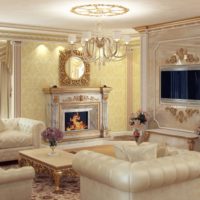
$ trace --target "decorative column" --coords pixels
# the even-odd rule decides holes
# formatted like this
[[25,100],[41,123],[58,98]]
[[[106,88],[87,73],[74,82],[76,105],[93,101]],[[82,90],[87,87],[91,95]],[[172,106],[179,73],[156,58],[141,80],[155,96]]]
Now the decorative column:
[[12,106],[14,107],[14,113],[11,115],[14,115],[14,117],[20,117],[21,115],[21,41],[12,41],[12,47],[13,53],[12,57],[13,61],[13,65],[14,83],[13,81],[12,86],[14,93],[12,94],[13,98]]
[[147,71],[148,63],[147,65],[148,59],[148,32],[146,32],[141,34],[141,109],[144,111],[148,110],[147,109]]
[[106,137],[108,134],[108,109],[107,102],[109,94],[112,89],[112,88],[105,86],[101,87],[100,88],[102,95],[102,120],[100,134],[101,137]]
[[56,95],[52,95],[51,98],[52,98],[51,101],[51,114],[52,112],[51,119],[51,127],[58,128],[59,128],[59,115],[58,117],[59,111],[59,96]]

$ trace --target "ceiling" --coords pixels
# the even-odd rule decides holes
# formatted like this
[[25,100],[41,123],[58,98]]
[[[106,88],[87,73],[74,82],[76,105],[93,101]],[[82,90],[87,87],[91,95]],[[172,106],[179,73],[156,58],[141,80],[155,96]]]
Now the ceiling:
[[[134,33],[132,27],[155,24],[200,16],[200,4],[199,0],[167,0],[169,1],[163,0],[107,0],[59,0],[1,0],[0,11],[0,24],[8,23],[20,25],[26,25],[47,27],[59,29],[76,30],[74,31],[94,30],[96,22],[99,20],[103,21],[104,26],[104,30],[119,30],[123,29],[124,33]],[[127,14],[111,17],[100,17],[102,18],[79,16],[69,12],[71,8],[78,5],[89,4],[94,4],[94,3],[117,4],[129,8],[129,12]]]

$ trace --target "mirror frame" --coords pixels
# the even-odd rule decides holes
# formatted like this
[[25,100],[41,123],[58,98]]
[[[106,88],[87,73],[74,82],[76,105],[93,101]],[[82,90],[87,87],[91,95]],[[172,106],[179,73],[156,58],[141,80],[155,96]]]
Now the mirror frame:
[[[89,85],[90,75],[90,65],[88,62],[84,61],[82,53],[80,51],[76,50],[70,51],[72,50],[62,50],[64,51],[60,51],[59,60],[59,81],[61,86],[84,86]],[[71,79],[69,75],[67,74],[65,69],[65,65],[69,58],[73,56],[74,57],[78,56],[76,57],[80,58],[83,61],[85,68],[84,74],[77,80]]]

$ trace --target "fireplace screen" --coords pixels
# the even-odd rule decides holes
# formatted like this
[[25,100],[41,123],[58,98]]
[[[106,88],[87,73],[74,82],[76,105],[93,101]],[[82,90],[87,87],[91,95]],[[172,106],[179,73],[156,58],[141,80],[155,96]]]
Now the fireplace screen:
[[89,128],[88,125],[88,111],[84,111],[82,112],[65,112],[65,130],[68,131],[72,131],[88,129]]

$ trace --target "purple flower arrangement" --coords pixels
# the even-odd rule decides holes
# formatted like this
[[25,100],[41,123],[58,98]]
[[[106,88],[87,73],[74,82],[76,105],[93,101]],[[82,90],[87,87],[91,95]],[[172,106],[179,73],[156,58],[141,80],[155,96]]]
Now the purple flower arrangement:
[[56,128],[54,128],[48,127],[47,129],[43,131],[41,135],[42,135],[43,139],[44,140],[49,142],[50,146],[56,146],[58,141],[62,140],[64,135],[63,132]]

